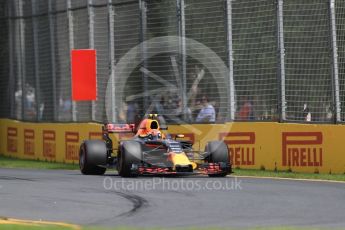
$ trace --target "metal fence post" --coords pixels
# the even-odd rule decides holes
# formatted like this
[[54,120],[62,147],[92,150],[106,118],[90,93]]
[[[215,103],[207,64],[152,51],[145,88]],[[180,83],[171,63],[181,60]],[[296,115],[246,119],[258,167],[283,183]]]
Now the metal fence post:
[[36,111],[36,120],[39,121],[41,120],[40,111],[40,102],[41,104],[40,95],[40,85],[39,66],[39,59],[38,54],[39,56],[38,47],[38,33],[37,16],[36,18],[37,12],[37,4],[36,0],[31,0],[32,18],[33,27],[32,29],[33,35],[34,55],[34,65],[35,85],[35,91]]
[[[139,0],[140,14],[140,35],[141,49],[141,53],[143,61],[143,66],[146,70],[148,65],[147,62],[147,49],[145,45],[144,44],[145,38],[146,40],[147,28],[147,4],[145,0]],[[143,106],[144,110],[149,107],[148,96],[148,82],[146,74],[142,72],[143,83],[144,95],[144,99]]]
[[12,2],[7,1],[7,9],[8,27],[9,31],[8,32],[8,36],[9,48],[8,46],[9,52],[9,90],[10,110],[10,118],[15,118],[15,80],[13,62],[14,64],[14,56],[13,52],[14,48],[14,40],[13,31],[14,25],[13,27],[12,10]]
[[108,27],[109,35],[108,33],[109,39],[109,50],[110,70],[110,74],[111,94],[111,122],[116,122],[116,110],[115,91],[116,93],[115,86],[115,61],[116,63],[115,56],[115,47],[114,28],[115,24],[114,20],[115,12],[114,7],[112,3],[112,0],[108,0]]
[[280,120],[282,121],[286,120],[286,106],[285,80],[285,55],[284,38],[283,17],[283,0],[278,0],[278,9],[277,7],[278,13],[278,41],[279,51],[280,61],[279,65],[280,75],[280,84],[281,108],[281,116]]
[[19,0],[19,7],[18,5],[19,11],[19,40],[20,45],[19,50],[20,52],[18,56],[19,61],[18,65],[20,69],[21,81],[21,87],[22,93],[21,98],[22,96],[21,107],[21,119],[25,119],[25,103],[26,97],[25,99],[26,92],[25,88],[26,76],[25,49],[25,25],[23,16],[23,4],[24,0]]
[[[94,15],[93,0],[88,0],[88,11],[89,29],[89,45],[90,49],[94,49],[95,48],[94,27]],[[91,117],[92,121],[95,121],[96,119],[96,104],[94,100],[90,103],[92,103],[91,112]],[[97,85],[97,65],[96,67],[96,87]]]
[[331,27],[332,55],[333,63],[332,61],[333,77],[332,81],[333,83],[333,95],[335,106],[335,121],[337,122],[341,122],[341,108],[340,97],[339,76],[338,58],[337,37],[336,26],[335,5],[335,0],[330,0],[330,17]]
[[235,103],[235,94],[234,73],[233,58],[232,29],[232,0],[227,0],[226,3],[226,16],[227,22],[226,26],[227,38],[227,53],[228,57],[229,79],[229,88],[227,89],[228,93],[228,99],[229,101],[227,111],[228,109],[228,114],[227,119],[231,121],[235,120],[235,110],[236,112]]
[[184,120],[185,119],[187,118],[187,105],[188,101],[187,98],[187,91],[186,86],[187,88],[186,70],[187,66],[186,65],[186,54],[187,56],[186,49],[185,26],[185,4],[184,0],[177,0],[178,21],[179,25],[178,26],[179,46],[179,53],[181,64],[180,69],[181,91],[182,103]]
[[[74,36],[73,19],[73,13],[71,7],[71,1],[73,0],[67,0],[67,11],[68,19],[69,37],[69,54],[73,48],[74,50]],[[72,101],[72,116],[72,121],[77,121],[77,117],[76,102],[74,101]],[[70,64],[70,75],[71,73],[71,62]],[[71,99],[72,100],[72,97]]]
[[56,68],[55,49],[55,39],[54,22],[53,11],[52,0],[48,0],[48,10],[49,20],[50,40],[50,47],[51,65],[52,89],[53,90],[52,95],[53,93],[53,117],[54,121],[57,121],[58,117],[58,113],[57,109],[58,109],[57,105],[56,78]]

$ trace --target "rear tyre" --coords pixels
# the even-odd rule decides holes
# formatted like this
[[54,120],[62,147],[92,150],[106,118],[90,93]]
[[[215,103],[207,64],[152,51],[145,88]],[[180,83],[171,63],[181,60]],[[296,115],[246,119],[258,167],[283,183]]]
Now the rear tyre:
[[[209,154],[206,159],[208,162],[209,163],[215,163],[228,164],[229,162],[228,148],[226,144],[222,141],[210,141],[212,142],[208,142],[205,148],[205,152],[208,152]],[[225,177],[231,170],[230,168],[228,171],[216,174],[208,174],[209,177]]]
[[98,165],[106,165],[107,153],[106,145],[103,141],[97,140],[87,140],[82,143],[80,147],[79,156],[79,165],[81,173],[87,175],[103,175],[107,169]]
[[134,177],[138,176],[138,174],[132,170],[132,165],[135,164],[140,164],[142,161],[142,154],[141,145],[139,142],[135,141],[124,141],[121,146],[121,150],[118,161],[119,162],[118,167],[118,172],[121,177]]

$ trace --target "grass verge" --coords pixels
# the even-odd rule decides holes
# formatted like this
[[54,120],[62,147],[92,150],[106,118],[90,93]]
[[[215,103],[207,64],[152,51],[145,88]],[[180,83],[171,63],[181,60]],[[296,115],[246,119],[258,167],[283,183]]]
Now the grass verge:
[[285,171],[274,171],[264,170],[238,169],[234,169],[234,174],[231,175],[236,176],[246,176],[261,177],[265,177],[286,178],[301,179],[322,180],[343,181],[345,182],[345,174],[330,174],[308,173],[291,172]]
[[70,230],[72,229],[67,227],[53,226],[46,225],[34,226],[26,225],[8,224],[3,224],[5,225],[0,225],[1,230]]
[[59,163],[53,162],[49,162],[34,160],[27,160],[14,158],[0,155],[0,167],[3,168],[15,168],[36,169],[65,169],[72,170],[79,169],[79,166],[74,164]]
[[[2,230],[41,230],[45,229],[50,230],[69,230],[74,228],[72,228],[55,226],[44,225],[40,226],[33,226],[13,225],[9,225],[5,224],[7,225],[0,225]],[[246,228],[246,230],[323,230],[327,229],[325,228],[312,228],[306,227],[302,228],[298,227],[262,227],[258,228]],[[95,227],[82,227],[79,229],[84,230],[132,230],[147,229],[147,230],[150,228],[143,228],[121,227],[109,228]],[[209,227],[211,228],[175,228],[177,229],[171,228],[151,228],[149,229],[156,230],[161,230],[165,229],[169,230],[227,230],[236,230],[236,228],[215,228]]]
[[[236,169],[235,167],[233,176],[245,176],[266,177],[287,178],[302,179],[325,180],[341,181],[345,181],[345,174],[326,174],[306,173],[302,173],[282,171],[257,170],[245,169]],[[28,160],[18,159],[0,155],[0,168],[24,168],[29,169],[27,168],[34,169],[60,169],[75,170],[79,169],[79,166],[75,164],[70,164],[49,162],[34,160]]]

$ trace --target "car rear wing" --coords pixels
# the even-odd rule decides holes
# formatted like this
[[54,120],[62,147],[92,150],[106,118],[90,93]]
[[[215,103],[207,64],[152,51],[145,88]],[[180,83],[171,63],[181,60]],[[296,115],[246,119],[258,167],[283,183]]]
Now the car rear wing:
[[135,124],[104,124],[104,126],[102,128],[103,132],[112,133],[135,133]]

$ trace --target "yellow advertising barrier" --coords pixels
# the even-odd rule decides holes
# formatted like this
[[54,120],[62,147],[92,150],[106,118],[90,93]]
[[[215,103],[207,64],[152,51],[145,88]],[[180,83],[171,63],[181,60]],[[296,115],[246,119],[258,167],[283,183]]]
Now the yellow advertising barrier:
[[[300,172],[345,173],[345,149],[342,144],[345,136],[345,126],[341,125],[288,124],[284,123],[257,123],[235,122],[237,123],[215,124],[173,125],[169,126],[169,134],[184,134],[186,138],[194,141],[194,148],[203,150],[206,143],[211,140],[223,140],[228,144],[230,157],[234,167],[257,169],[263,168],[271,170],[289,170]],[[79,146],[82,141],[88,139],[102,139],[101,124],[89,123],[80,124],[76,123],[65,124],[57,123],[31,123],[2,119],[0,123],[0,153],[9,156],[28,159],[35,159],[59,162],[78,163]],[[121,139],[128,138],[128,135],[113,135],[114,143]]]

